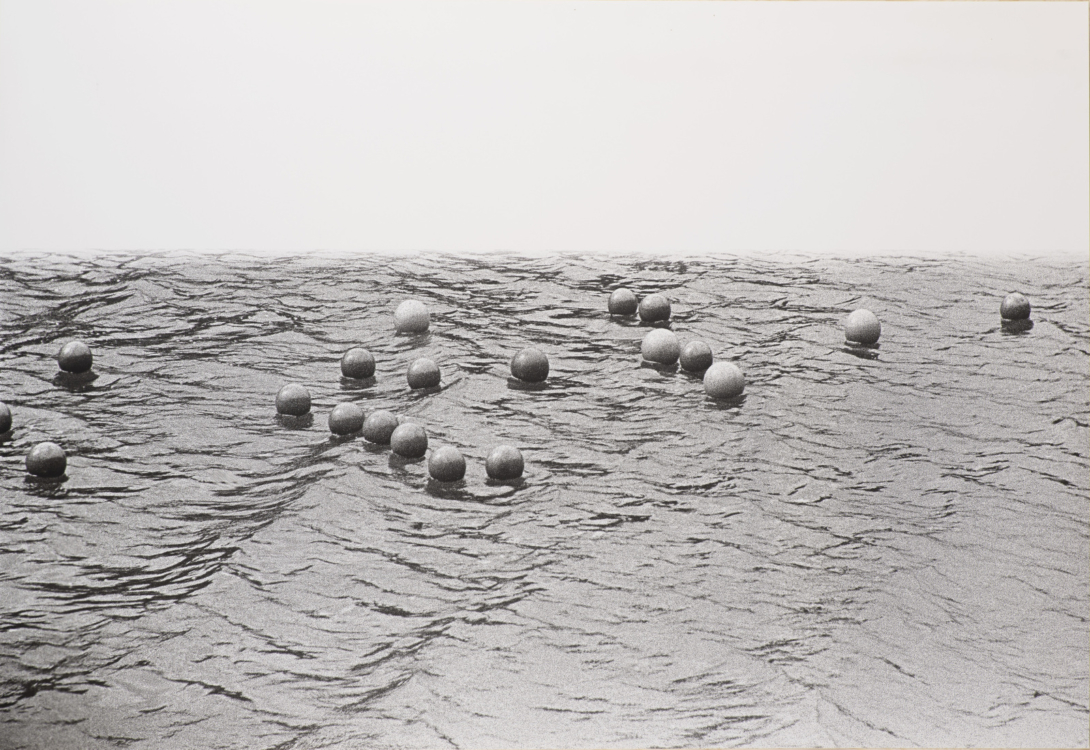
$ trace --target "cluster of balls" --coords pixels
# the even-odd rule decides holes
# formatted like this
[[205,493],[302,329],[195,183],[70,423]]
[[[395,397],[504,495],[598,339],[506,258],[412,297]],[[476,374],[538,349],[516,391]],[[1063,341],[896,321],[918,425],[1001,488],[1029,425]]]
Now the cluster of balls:
[[[63,449],[54,442],[47,441],[36,444],[27,455],[25,460],[27,472],[34,476],[44,478],[60,478],[64,476],[67,466],[67,456]],[[71,341],[62,346],[57,355],[57,361],[62,373],[77,376],[90,375],[94,357],[89,347],[81,341]],[[13,417],[10,409],[5,403],[0,403],[0,436],[7,436],[13,430]]]
[[[703,373],[703,383],[706,394],[715,399],[731,400],[739,398],[744,393],[745,381],[743,373],[735,364],[727,362],[713,362],[713,354],[709,345],[699,339],[690,341],[682,348],[677,337],[671,330],[664,328],[655,328],[646,334],[641,344],[641,355],[647,362],[658,365],[671,366],[677,363],[685,370],[692,373]],[[671,315],[671,306],[667,297],[656,293],[639,300],[631,290],[621,287],[612,293],[608,302],[608,311],[615,316],[629,316],[638,314],[642,322],[651,324],[667,322]]]
[[[714,399],[737,399],[744,392],[745,380],[740,368],[728,362],[714,362],[711,349],[704,341],[694,340],[681,347],[674,332],[664,328],[654,328],[642,339],[641,356],[650,363],[670,366],[680,361],[681,367],[693,373],[702,372],[705,392]],[[419,425],[403,421],[388,411],[378,410],[366,416],[358,405],[347,402],[336,405],[329,417],[329,429],[336,435],[345,436],[359,433],[370,442],[390,446],[396,455],[419,460],[428,452],[427,432]],[[611,316],[630,316],[638,313],[642,321],[652,324],[670,320],[670,301],[660,294],[652,294],[640,301],[632,291],[621,288],[612,293],[607,304]],[[37,478],[56,479],[64,477],[68,462],[64,450],[52,441],[36,444],[26,456],[26,471]],[[871,311],[859,308],[848,316],[844,328],[846,342],[851,346],[875,347],[881,335],[881,324]],[[485,459],[488,478],[503,481],[520,478],[525,468],[521,452],[512,445],[499,445]],[[454,446],[443,446],[431,452],[428,465],[430,475],[441,483],[463,480],[467,466],[461,453]],[[526,383],[542,383],[549,375],[549,362],[545,353],[534,347],[520,350],[510,362],[512,376]],[[56,357],[62,374],[78,377],[90,376],[94,357],[89,347],[79,340],[65,343]],[[289,384],[280,389],[275,400],[278,413],[293,419],[310,413],[311,394],[300,384]],[[413,299],[400,304],[395,312],[395,326],[399,333],[422,333],[427,331],[431,320],[424,304]],[[342,376],[359,381],[373,377],[376,369],[374,357],[367,350],[357,347],[348,350],[341,359]],[[1000,312],[1004,327],[1023,330],[1031,326],[1029,301],[1020,293],[1011,293],[1002,302]],[[406,377],[411,389],[430,388],[440,385],[440,370],[433,360],[420,357],[409,366]],[[14,428],[11,407],[0,401],[0,439],[8,438]]]
[[[387,410],[377,410],[366,415],[360,406],[352,402],[344,402],[335,406],[328,418],[329,429],[334,435],[347,436],[359,434],[370,443],[390,446],[394,454],[407,459],[421,459],[428,453],[428,436],[424,428],[418,424],[402,420]],[[451,444],[432,450],[427,459],[430,477],[440,482],[455,482],[463,479],[466,472],[466,462],[460,451]],[[503,444],[496,447],[487,456],[485,468],[489,479],[501,481],[515,480],[523,475],[524,460],[520,451],[512,445]],[[282,387],[276,395],[277,414],[290,419],[304,417],[311,412],[311,396],[302,384],[292,383]],[[418,334],[428,331],[431,317],[425,305],[415,300],[407,300],[399,305],[393,314],[397,333]],[[512,362],[512,373],[526,382],[541,382],[548,376],[548,362],[543,352],[533,349],[527,349],[517,354]],[[345,352],[340,361],[342,376],[354,380],[366,380],[375,376],[376,364],[373,355],[364,348],[354,347]],[[412,361],[406,373],[407,384],[413,389],[426,389],[438,387],[441,381],[440,369],[432,359],[422,357]]]

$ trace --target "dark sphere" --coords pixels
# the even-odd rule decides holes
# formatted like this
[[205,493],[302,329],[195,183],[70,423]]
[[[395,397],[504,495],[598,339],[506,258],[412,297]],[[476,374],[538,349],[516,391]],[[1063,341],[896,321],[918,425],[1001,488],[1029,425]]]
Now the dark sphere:
[[1001,304],[1001,318],[1008,320],[1025,320],[1030,317],[1031,307],[1029,302],[1024,295],[1017,293],[1012,293],[1006,297]]
[[89,347],[81,341],[72,341],[62,347],[57,356],[58,364],[61,370],[75,374],[80,374],[90,370],[93,362],[93,356]]
[[390,442],[393,452],[405,458],[419,458],[424,456],[427,450],[428,440],[425,430],[420,425],[406,422],[398,426],[393,432],[390,438]]
[[438,367],[435,362],[427,358],[419,358],[412,363],[408,369],[407,374],[407,381],[410,388],[415,389],[434,387],[440,385],[440,372]]
[[537,348],[528,348],[522,350],[515,355],[511,361],[510,367],[512,375],[522,381],[534,383],[544,381],[549,375],[549,363],[546,354]]
[[276,406],[278,414],[293,416],[303,416],[310,412],[311,404],[311,397],[306,388],[298,384],[287,384],[280,389],[276,398]]
[[639,315],[641,320],[649,323],[669,320],[671,313],[671,306],[669,300],[664,296],[660,294],[651,294],[643,299],[639,304]]
[[29,473],[40,477],[53,478],[64,475],[66,468],[66,456],[63,450],[57,444],[50,442],[44,442],[35,446],[28,454],[26,458],[26,468]]
[[680,353],[680,365],[686,370],[692,372],[699,372],[707,369],[713,362],[713,355],[709,346],[703,341],[695,340],[687,343]]
[[464,478],[466,471],[466,463],[460,452],[454,446],[444,446],[432,452],[429,458],[428,466],[430,475],[439,482],[454,482]]
[[365,349],[357,347],[349,349],[341,358],[341,370],[344,377],[355,379],[365,379],[374,376],[376,367],[373,355]]
[[12,427],[13,420],[10,408],[4,403],[0,402],[0,434],[8,432]]
[[609,298],[608,303],[608,310],[611,315],[626,316],[632,315],[636,313],[638,308],[638,301],[636,295],[630,290],[626,288],[621,288],[614,291]]
[[513,446],[507,445],[502,445],[493,449],[489,454],[486,460],[486,472],[489,478],[497,480],[510,480],[520,478],[524,469],[524,462],[521,452]]
[[360,431],[364,422],[364,411],[355,403],[345,402],[337,405],[332,411],[328,420],[330,431],[337,435],[346,435],[355,433]]
[[398,426],[397,418],[390,411],[379,410],[369,414],[363,424],[362,431],[364,439],[369,442],[381,445],[389,444],[393,433]]

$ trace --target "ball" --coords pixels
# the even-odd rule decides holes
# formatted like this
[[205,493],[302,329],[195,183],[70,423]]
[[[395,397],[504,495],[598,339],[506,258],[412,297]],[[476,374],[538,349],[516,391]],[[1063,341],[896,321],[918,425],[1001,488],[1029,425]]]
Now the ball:
[[524,469],[524,462],[521,452],[512,445],[500,445],[492,450],[486,458],[486,472],[489,478],[497,480],[511,480],[521,477]]
[[510,368],[512,375],[522,381],[534,383],[544,381],[549,375],[549,362],[545,353],[535,348],[527,348],[518,352],[511,361]]
[[671,313],[671,306],[669,300],[664,296],[660,294],[651,294],[640,301],[638,308],[639,312],[639,316],[642,321],[650,323],[669,320]]
[[608,302],[608,310],[611,315],[628,316],[635,314],[638,308],[638,301],[636,295],[630,290],[626,288],[619,288],[610,295]]
[[466,461],[456,447],[447,445],[439,448],[431,453],[428,463],[428,467],[431,477],[441,482],[454,482],[464,478],[466,471]]
[[705,390],[708,396],[718,399],[731,399],[742,395],[745,385],[745,379],[740,369],[732,363],[720,361],[711,365],[705,373],[703,381]]
[[370,352],[362,348],[357,347],[349,349],[342,357],[340,363],[342,375],[347,378],[358,379],[365,379],[373,376],[376,368],[374,357]]
[[1001,317],[1006,320],[1022,320],[1029,319],[1031,310],[1030,303],[1024,295],[1017,292],[1007,295],[1001,303]]
[[311,406],[311,398],[307,389],[300,384],[287,384],[280,389],[276,398],[276,407],[279,414],[299,417],[309,413]]
[[851,313],[845,322],[845,336],[848,341],[866,345],[872,345],[878,342],[881,332],[881,325],[877,318],[870,310],[860,309]]
[[66,456],[62,448],[53,442],[42,442],[35,446],[26,456],[26,468],[29,473],[40,477],[53,478],[62,476],[66,469]]
[[329,417],[329,428],[332,433],[338,435],[349,435],[360,431],[364,423],[364,412],[357,404],[346,402],[337,405],[332,411]]
[[419,358],[412,363],[407,371],[407,381],[410,388],[415,389],[434,387],[440,385],[440,372],[438,367],[435,362],[427,358]]
[[394,313],[396,331],[400,333],[422,333],[428,331],[430,320],[428,309],[422,302],[415,300],[406,300],[399,304]]
[[393,452],[405,458],[420,458],[426,454],[428,443],[426,432],[420,425],[406,422],[398,425],[391,434],[390,441]]
[[362,429],[363,438],[369,442],[381,445],[386,445],[390,443],[392,434],[398,426],[397,418],[390,411],[380,410],[368,415],[363,424]]
[[93,356],[89,347],[81,341],[73,341],[64,345],[57,354],[58,365],[63,371],[75,374],[81,374],[90,370],[93,362]]
[[12,427],[13,420],[10,408],[4,403],[0,402],[0,434],[8,432]]
[[695,340],[687,343],[680,353],[680,363],[683,368],[690,372],[699,372],[705,370],[710,367],[713,361],[713,356],[711,348],[704,342],[699,340]]
[[667,329],[654,329],[645,336],[641,345],[641,353],[644,359],[650,362],[666,365],[671,365],[677,362],[680,352],[679,342],[675,334]]

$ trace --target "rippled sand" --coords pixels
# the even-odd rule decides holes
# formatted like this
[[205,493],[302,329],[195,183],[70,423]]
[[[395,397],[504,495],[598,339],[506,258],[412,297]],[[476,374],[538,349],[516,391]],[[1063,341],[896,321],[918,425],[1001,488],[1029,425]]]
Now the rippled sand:
[[[1042,260],[659,260],[592,257],[256,258],[161,256],[84,259],[27,256],[0,261],[0,399],[13,407],[16,430],[0,449],[0,748],[135,748],[907,746],[1086,746],[1090,739],[1088,380],[1090,321],[1087,264]],[[728,406],[707,400],[697,377],[639,366],[640,324],[605,314],[607,293],[620,284],[673,299],[672,328],[683,341],[700,337],[747,375],[745,401]],[[463,484],[429,483],[425,463],[397,461],[387,449],[329,435],[325,418],[343,399],[394,411],[425,424],[433,447],[453,443],[470,464]],[[68,480],[58,486],[26,482],[22,459],[33,443],[59,441],[69,453]],[[54,382],[56,349],[73,337],[93,346],[97,379],[80,387]],[[840,322],[858,305],[875,310],[884,327],[876,358],[845,350]],[[548,351],[552,374],[543,389],[518,388],[507,381],[510,356],[531,343]],[[275,418],[274,393],[290,380],[306,384],[315,400],[313,421],[293,429]],[[483,459],[499,441],[520,445],[528,466],[521,483],[488,484]],[[423,336],[394,336],[392,308],[410,295],[430,305],[433,327]],[[1035,327],[1017,335],[1000,329],[999,302],[1016,288],[1031,298]],[[355,344],[371,349],[379,365],[374,384],[341,381],[338,358]],[[404,369],[417,356],[432,356],[443,371],[439,392],[409,392]]]

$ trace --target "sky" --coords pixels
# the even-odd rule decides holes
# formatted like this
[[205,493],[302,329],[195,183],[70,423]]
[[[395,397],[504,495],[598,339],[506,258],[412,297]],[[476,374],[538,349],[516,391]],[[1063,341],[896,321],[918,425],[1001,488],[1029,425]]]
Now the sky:
[[1087,2],[836,2],[545,1],[125,0],[0,0],[0,252],[55,251],[446,252],[756,253],[774,251],[837,254],[897,253],[1062,254],[1085,258],[1090,250],[1090,61]]

